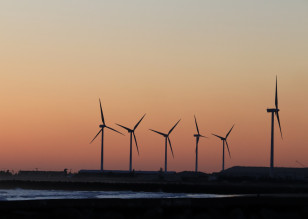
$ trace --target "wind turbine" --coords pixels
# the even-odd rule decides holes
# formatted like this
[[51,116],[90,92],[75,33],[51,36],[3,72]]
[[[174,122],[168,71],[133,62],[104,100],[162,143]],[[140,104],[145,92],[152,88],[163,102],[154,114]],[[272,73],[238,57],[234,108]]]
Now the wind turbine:
[[195,172],[198,172],[198,148],[199,138],[202,137],[207,138],[207,137],[200,134],[197,123],[196,117],[194,115],[196,128],[197,130],[197,134],[194,134],[194,137],[196,137],[196,149],[195,151],[196,155]]
[[180,121],[181,119],[170,129],[170,130],[167,134],[160,132],[150,129],[152,131],[163,136],[165,139],[165,173],[167,173],[167,145],[169,141],[169,145],[172,153],[172,155],[174,159],[174,155],[172,147],[170,138],[169,137],[169,136],[174,129]]
[[120,134],[125,135],[120,132],[106,125],[103,114],[103,112],[101,104],[101,100],[99,98],[100,108],[102,124],[100,126],[99,124],[100,130],[90,143],[91,144],[97,137],[100,133],[102,133],[101,144],[101,171],[103,171],[104,170],[103,165],[103,159],[104,155],[103,157],[104,135],[104,128],[107,128]]
[[279,116],[279,114],[280,109],[278,107],[278,102],[277,79],[277,75],[276,77],[276,82],[275,99],[275,108],[267,109],[267,112],[272,114],[271,117],[271,147],[270,164],[270,176],[273,176],[274,158],[274,115],[276,115],[278,123],[280,130],[281,137],[283,140],[281,128]]
[[305,168],[306,168],[306,166],[300,162],[296,160],[296,163]]
[[134,136],[134,138],[138,154],[139,156],[139,151],[137,143],[137,140],[135,135],[135,131],[138,126],[145,116],[147,114],[144,114],[142,118],[139,121],[134,127],[133,129],[128,128],[122,125],[118,124],[117,125],[127,130],[130,135],[130,155],[129,168],[129,172],[132,172],[132,136]]
[[234,124],[227,134],[226,137],[222,137],[218,135],[214,134],[211,134],[219,138],[223,141],[223,150],[222,165],[222,171],[224,171],[224,161],[225,155],[224,157],[225,146],[225,142],[228,150],[229,156],[231,159],[231,156],[228,144],[227,139],[234,126]]

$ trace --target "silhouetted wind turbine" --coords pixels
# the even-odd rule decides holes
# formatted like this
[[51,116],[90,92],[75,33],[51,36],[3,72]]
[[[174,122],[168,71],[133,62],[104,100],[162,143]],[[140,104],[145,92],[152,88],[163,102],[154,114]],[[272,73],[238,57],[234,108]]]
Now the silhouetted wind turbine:
[[197,134],[194,134],[194,137],[196,137],[196,149],[195,151],[196,155],[195,172],[198,172],[198,148],[199,138],[202,137],[207,138],[207,137],[200,134],[197,123],[196,117],[194,115],[196,128],[197,130]]
[[304,165],[300,162],[296,160],[296,164],[297,163],[301,166],[305,168],[307,166]]
[[234,124],[227,134],[226,137],[222,137],[218,135],[214,134],[211,134],[219,138],[223,141],[223,150],[222,165],[222,171],[224,171],[224,160],[225,156],[224,155],[225,147],[225,143],[226,143],[230,159],[231,157],[231,156],[228,143],[227,140],[228,137],[232,130],[234,126]]
[[99,124],[100,130],[90,143],[91,144],[96,138],[100,133],[102,133],[101,144],[101,171],[103,171],[104,170],[103,165],[103,159],[104,155],[103,157],[104,135],[104,128],[107,128],[120,134],[125,135],[120,132],[106,125],[103,114],[103,112],[101,104],[101,100],[99,98],[100,108],[102,124],[100,126]]
[[282,135],[281,127],[280,123],[279,114],[280,109],[278,107],[278,102],[277,79],[277,75],[276,77],[276,82],[275,99],[275,108],[267,109],[267,112],[272,114],[271,119],[271,147],[270,164],[270,176],[273,176],[274,158],[274,115],[276,115],[279,127],[280,128],[281,138],[283,138]]
[[128,128],[122,125],[118,124],[117,125],[127,130],[130,135],[130,153],[129,168],[129,172],[132,172],[132,136],[134,136],[134,139],[136,146],[138,154],[139,156],[139,151],[137,141],[135,134],[135,131],[138,126],[145,116],[147,114],[144,114],[142,118],[139,121],[134,127],[133,129]]
[[167,140],[169,143],[170,147],[172,154],[172,155],[174,159],[174,155],[172,147],[170,138],[169,137],[169,136],[174,129],[180,121],[181,119],[170,129],[171,130],[167,133],[169,134],[167,134],[160,132],[150,129],[152,131],[163,136],[164,136],[165,140],[165,173],[167,173],[167,143],[168,145]]

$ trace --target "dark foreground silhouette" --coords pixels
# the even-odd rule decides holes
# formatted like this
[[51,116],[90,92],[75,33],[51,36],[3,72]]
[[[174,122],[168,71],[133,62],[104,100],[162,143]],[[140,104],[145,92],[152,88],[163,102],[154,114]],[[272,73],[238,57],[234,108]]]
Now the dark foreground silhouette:
[[[266,218],[308,218],[308,186],[306,174],[306,167],[300,170],[286,169],[277,169],[277,178],[266,178],[263,174],[268,173],[268,169],[258,168],[234,167],[218,175],[212,174],[186,172],[178,173],[135,173],[131,174],[119,172],[105,173],[88,172],[77,174],[68,174],[64,172],[36,171],[21,171],[15,175],[4,172],[0,178],[0,189],[14,189],[18,188],[27,189],[86,190],[117,191],[124,190],[137,191],[195,193],[224,194],[247,194],[242,197],[198,199],[181,199],[177,198],[165,199],[99,199],[59,200],[6,201],[0,201],[0,218],[54,218],[58,217],[85,218],[188,218],[247,218],[251,219]],[[289,170],[296,178],[291,176]],[[254,173],[253,177],[249,174]]]
[[223,198],[201,199],[96,199],[74,200],[43,200],[25,201],[1,202],[0,207],[0,214],[1,218],[54,218],[58,217],[65,218],[121,218],[207,218],[250,218],[254,219],[263,218],[277,218],[281,219],[286,218],[308,218],[308,199],[305,197],[260,197],[245,197]]

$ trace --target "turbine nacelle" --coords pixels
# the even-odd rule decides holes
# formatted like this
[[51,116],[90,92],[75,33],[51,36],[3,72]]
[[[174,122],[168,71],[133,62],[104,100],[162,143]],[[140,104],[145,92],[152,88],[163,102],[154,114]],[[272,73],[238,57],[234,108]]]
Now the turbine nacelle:
[[271,113],[275,112],[273,113],[278,112],[280,111],[280,109],[274,108],[269,109],[268,107],[267,112],[270,113]]
[[[101,116],[101,120],[103,124],[100,124],[99,127],[100,129],[98,133],[97,134],[90,143],[91,144],[102,131],[103,134],[103,129],[106,128],[118,133],[124,135],[124,134],[106,125],[105,122],[102,108],[101,104],[101,100],[99,98],[100,110]],[[102,144],[103,146],[103,143]]]
[[152,129],[148,129],[158,134],[164,136],[162,137],[168,138],[169,135],[161,132],[156,131]]
[[226,138],[218,136],[214,134],[212,134],[220,139],[220,140],[225,141],[226,141]]
[[197,137],[202,137],[207,138],[207,137],[200,134],[195,134],[192,136]]
[[274,163],[274,120],[276,116],[277,120],[278,123],[281,136],[282,140],[283,138],[280,121],[279,114],[279,110],[280,112],[278,105],[278,88],[277,81],[277,77],[276,75],[276,80],[275,97],[275,108],[267,109],[267,112],[272,114],[271,117],[271,144],[270,161],[270,175],[271,177],[273,173]]
[[129,133],[133,133],[135,131],[133,130],[123,126],[116,123],[116,125],[117,125],[123,128]]
[[136,147],[138,154],[139,156],[139,150],[136,137],[135,135],[135,131],[136,129],[139,125],[141,121],[142,121],[146,114],[145,113],[142,117],[134,127],[135,128],[131,129],[122,125],[116,123],[116,125],[120,126],[121,127],[130,133],[131,140],[130,143],[130,172],[131,170],[132,156],[131,152],[132,154],[131,150],[132,144],[131,146],[132,142],[132,137],[133,135]]
[[[227,140],[228,137],[234,127],[235,123],[226,135],[226,137],[223,137],[215,134],[211,134],[222,140],[223,142],[223,147],[225,142],[228,150],[229,156],[231,159],[231,154],[229,148],[229,146]],[[224,164],[223,165],[223,170],[224,168]],[[224,159],[223,162],[224,163]]]
[[134,133],[134,132],[139,125],[141,121],[142,121],[146,114],[145,113],[142,117],[134,127],[135,128],[131,129],[122,125],[121,125],[117,123],[115,124],[117,125],[128,131],[128,133]]
[[101,118],[101,122],[103,123],[99,125],[100,130],[99,131],[95,136],[90,143],[91,144],[98,136],[100,134],[102,135],[101,144],[101,171],[103,171],[104,170],[103,165],[103,156],[104,158],[103,154],[104,136],[104,128],[106,128],[123,135],[122,133],[108,126],[106,126],[106,125],[103,113],[101,102],[100,98],[99,100],[100,110]]
[[198,134],[194,134],[194,137],[198,137],[196,138],[202,137],[207,138],[207,137],[200,134],[197,122],[196,116],[194,115],[195,122],[196,128]]
[[166,146],[166,148],[168,143],[167,142],[169,142],[169,144],[173,157],[174,157],[173,151],[170,138],[169,137],[169,136],[172,132],[176,126],[177,126],[181,119],[179,120],[178,121],[169,131],[168,134],[163,133],[155,130],[151,129],[150,130],[158,134],[163,136],[166,140]]
[[283,138],[282,136],[281,123],[280,125],[279,110],[280,112],[278,105],[278,90],[277,79],[277,75],[276,78],[276,82],[275,97],[275,108],[274,108],[269,109],[268,107],[267,111],[268,113],[272,113],[274,117],[274,113],[277,118],[278,123],[280,131],[281,137],[282,138]]

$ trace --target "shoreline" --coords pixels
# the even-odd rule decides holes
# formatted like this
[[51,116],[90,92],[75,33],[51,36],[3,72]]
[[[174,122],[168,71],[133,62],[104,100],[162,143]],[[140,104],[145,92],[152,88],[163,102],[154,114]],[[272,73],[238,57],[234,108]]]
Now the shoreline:
[[193,193],[197,194],[201,193],[223,195],[236,195],[231,197],[189,198],[136,198],[68,199],[50,199],[10,201],[0,201],[0,215],[4,218],[53,218],[57,217],[92,218],[115,218],[119,219],[126,218],[186,218],[194,219],[205,218],[211,219],[220,218],[241,218],[258,219],[277,218],[281,219],[286,218],[307,218],[308,212],[308,184],[303,182],[249,181],[208,181],[204,179],[196,178],[186,181],[175,180],[171,181],[167,179],[155,180],[142,180],[138,177],[118,176],[116,177],[77,177],[73,178],[61,177],[19,177],[0,179],[0,189],[17,189],[54,190],[77,191],[112,191],[155,192],[178,193]]
[[181,193],[197,193],[220,194],[308,194],[308,184],[306,183],[285,182],[281,183],[275,182],[246,182],[248,181],[238,182],[219,181],[215,182],[181,182],[177,181],[173,182],[165,181],[148,182],[144,181],[133,180],[131,181],[120,178],[117,180],[112,179],[88,180],[84,179],[80,180],[76,179],[63,180],[55,179],[39,179],[4,179],[0,180],[0,189],[14,189],[18,188],[23,189],[50,190],[102,191],[132,191],[136,192],[140,191],[145,192],[158,192]]

